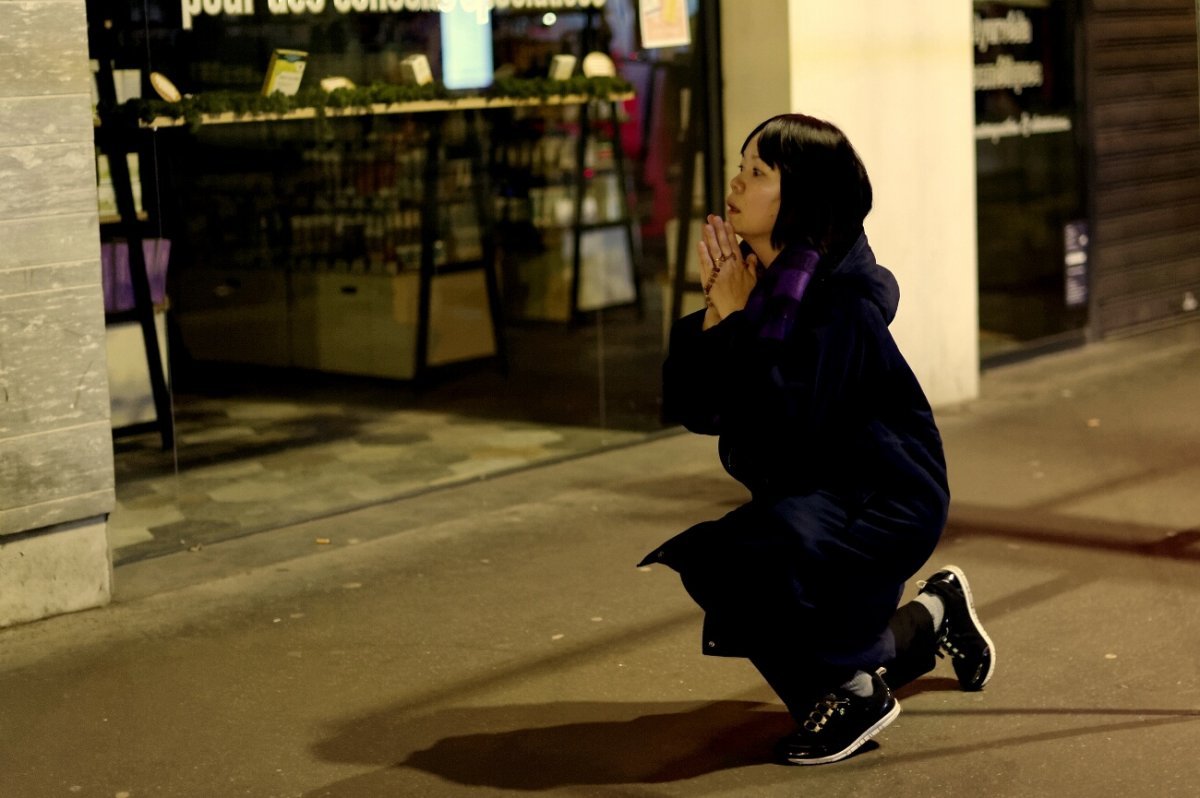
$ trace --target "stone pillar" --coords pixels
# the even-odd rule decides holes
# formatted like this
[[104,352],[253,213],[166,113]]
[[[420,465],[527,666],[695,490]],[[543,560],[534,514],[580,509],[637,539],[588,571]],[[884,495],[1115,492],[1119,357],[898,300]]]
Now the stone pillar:
[[84,0],[0,0],[0,241],[0,626],[105,604],[111,597],[111,559],[106,534],[106,518],[114,503],[113,459],[105,353],[105,325],[100,277],[95,167]]
[[902,0],[882,4],[876,0],[721,0],[721,15],[727,172],[735,173],[744,136],[758,123],[775,114],[796,111],[832,121],[846,133],[864,161],[873,184],[876,206],[866,221],[866,231],[881,262],[897,273],[902,297],[893,332],[935,406],[964,401],[977,396],[979,375],[972,9],[970,3]]

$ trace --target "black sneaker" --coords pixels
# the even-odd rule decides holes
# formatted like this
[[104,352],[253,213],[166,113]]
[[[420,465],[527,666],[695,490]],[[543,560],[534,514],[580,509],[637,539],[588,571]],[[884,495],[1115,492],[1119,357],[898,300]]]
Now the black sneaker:
[[968,691],[979,691],[986,685],[995,670],[995,647],[983,628],[975,612],[970,587],[962,570],[955,566],[949,565],[918,584],[920,593],[931,593],[942,600],[945,610],[943,622],[938,631],[938,657],[949,655],[962,689]]
[[872,674],[873,692],[871,696],[861,697],[840,689],[819,700],[807,718],[796,731],[781,740],[777,747],[777,754],[784,763],[798,765],[812,765],[836,762],[849,756],[894,720],[900,714],[900,706],[879,673]]

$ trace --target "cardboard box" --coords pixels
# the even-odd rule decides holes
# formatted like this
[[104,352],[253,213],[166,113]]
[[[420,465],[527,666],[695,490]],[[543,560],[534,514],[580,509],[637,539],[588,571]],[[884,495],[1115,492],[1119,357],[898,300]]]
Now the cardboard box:
[[262,94],[268,97],[277,92],[290,96],[294,96],[300,87],[306,64],[308,53],[304,51],[285,49],[275,49],[271,55],[263,85]]
[[199,267],[179,270],[176,315],[183,342],[191,356],[199,360],[281,366],[290,365],[288,345],[288,285],[285,273],[269,269],[215,269]]
[[552,58],[548,71],[548,77],[550,80],[563,81],[568,80],[571,76],[574,70],[576,63],[576,56],[568,54],[556,54]]
[[[521,255],[511,263],[508,273],[517,283],[512,287],[516,306],[511,309],[517,317],[534,320],[568,321],[570,316],[573,260],[573,236],[570,230],[543,230],[546,249],[538,255]],[[623,226],[584,231],[581,242],[580,283],[577,289],[578,309],[584,312],[631,303],[636,299],[635,274]]]
[[[415,270],[397,275],[325,272],[295,272],[290,275],[272,270],[193,270],[180,271],[188,276],[177,315],[182,338],[192,356],[202,360],[288,366],[340,373],[407,379],[415,376],[418,279]],[[431,366],[494,355],[496,346],[483,271],[473,270],[436,276],[432,285],[427,363]]]
[[401,82],[410,85],[426,85],[432,83],[433,79],[431,68],[427,56],[420,54],[408,56],[401,60],[400,65]]
[[[134,321],[111,324],[106,327],[106,351],[112,427],[120,427],[157,420],[144,343],[140,324]],[[157,310],[155,316],[158,344],[164,372],[169,377],[168,340],[165,327],[165,311]]]
[[[292,284],[293,308],[290,327],[290,346],[295,366],[334,372],[403,379],[415,376],[418,305],[418,274],[414,271],[394,275],[321,272],[294,275]],[[431,288],[429,338],[427,363],[431,366],[489,356],[497,351],[484,273],[478,269],[435,276]]]

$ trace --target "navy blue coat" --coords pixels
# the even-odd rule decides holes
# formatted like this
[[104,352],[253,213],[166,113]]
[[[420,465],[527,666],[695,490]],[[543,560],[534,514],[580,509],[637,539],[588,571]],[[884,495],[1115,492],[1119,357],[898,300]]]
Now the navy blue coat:
[[[701,523],[672,538],[646,557],[642,563],[661,562],[679,571],[687,589],[705,611],[704,652],[735,657],[786,649],[827,662],[870,669],[894,655],[886,628],[906,582],[929,557],[944,527],[949,497],[942,443],[928,401],[889,331],[900,296],[894,276],[878,265],[864,235],[838,264],[820,264],[780,341],[758,335],[764,321],[745,309],[731,314],[709,330],[702,330],[703,310],[674,323],[663,373],[664,414],[694,432],[720,436],[718,449],[723,467],[750,490],[751,500],[720,519]],[[785,270],[796,267],[801,254],[786,247],[756,283],[754,292],[770,292]]]

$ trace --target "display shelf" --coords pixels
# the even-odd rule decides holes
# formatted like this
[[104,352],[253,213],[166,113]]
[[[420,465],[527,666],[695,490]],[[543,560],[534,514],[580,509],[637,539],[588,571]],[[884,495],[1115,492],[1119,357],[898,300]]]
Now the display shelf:
[[[105,312],[105,318],[106,324],[117,324],[130,323],[139,321],[139,310],[135,308],[125,310],[111,311]],[[167,303],[161,303],[154,306],[155,313],[161,313],[166,312],[168,305]]]
[[[401,275],[411,270],[417,273],[417,320],[414,382],[425,378],[430,364],[424,352],[429,340],[431,282],[441,276],[475,270],[484,270],[496,355],[503,369],[506,360],[498,279],[494,273],[495,252],[491,222],[487,218],[491,198],[483,181],[465,188],[454,186],[443,167],[450,161],[469,161],[471,174],[487,175],[478,146],[486,139],[482,132],[482,115],[486,109],[550,106],[576,106],[584,108],[595,99],[585,94],[535,99],[509,98],[466,98],[453,100],[409,102],[350,109],[323,109],[321,114],[333,119],[402,114],[423,114],[432,116],[428,127],[437,127],[450,113],[463,112],[476,129],[469,139],[476,147],[465,160],[451,148],[439,147],[436,135],[423,146],[425,155],[414,167],[421,194],[404,200],[421,218],[416,228],[403,231],[415,257],[393,267],[390,273]],[[202,125],[284,122],[317,118],[316,109],[274,114],[222,114],[205,116]],[[447,223],[444,216],[448,209],[474,207],[476,219],[485,220],[468,226],[479,233],[467,249],[440,230],[464,230],[463,224]],[[373,215],[369,202],[341,205],[335,202],[318,210],[306,210],[296,216],[333,218],[345,223],[348,217]],[[569,226],[577,238],[604,227],[631,225],[628,214],[618,218]],[[386,268],[362,268],[356,261],[369,262],[364,251],[346,259],[348,268],[334,273],[389,273]],[[160,118],[159,122],[139,125],[140,129],[153,131],[181,128],[186,120],[171,120],[168,125]],[[321,259],[306,253],[297,256],[298,260],[310,263]],[[580,315],[579,302],[573,301],[570,315],[574,319]],[[576,253],[573,279],[577,284],[580,264]],[[626,98],[632,94],[613,95]]]
[[[118,214],[101,213],[98,217],[98,223],[102,226],[113,226],[121,224],[124,221],[122,216]],[[150,219],[150,215],[145,211],[139,211],[136,215],[138,222],[145,222]]]
[[[200,125],[214,125],[311,120],[323,117],[332,119],[367,116],[490,110],[503,108],[572,105],[582,105],[596,98],[583,94],[571,94],[532,98],[506,97],[466,97],[441,100],[421,100],[386,104],[378,103],[365,106],[339,107],[334,106],[302,108],[284,112],[227,112],[202,114],[195,122]],[[183,127],[193,123],[183,117],[159,116],[149,120],[140,120],[138,126],[149,129]],[[620,102],[634,98],[632,91],[606,95],[603,99],[612,102]]]
[[[615,112],[616,103],[633,97],[632,91],[595,96],[584,93],[533,98],[464,97],[445,100],[390,103],[348,108],[308,108],[276,113],[227,113],[202,115],[198,120],[163,116],[137,123],[140,129],[153,131],[251,123],[269,124],[318,119],[332,120],[416,114],[430,115],[429,129],[436,129],[452,113],[462,113],[474,130],[466,145],[440,147],[433,136],[422,149],[424,157],[407,165],[405,175],[415,183],[402,202],[419,216],[419,222],[388,229],[382,236],[394,235],[401,248],[410,247],[409,256],[391,254],[397,247],[384,244],[382,259],[373,255],[376,244],[343,238],[330,243],[320,232],[325,225],[354,228],[348,235],[366,238],[361,229],[363,219],[375,216],[384,203],[369,199],[343,205],[336,200],[324,206],[312,201],[287,216],[289,241],[288,270],[304,273],[321,272],[323,264],[345,261],[344,268],[328,270],[334,274],[402,275],[418,273],[414,380],[424,379],[430,364],[425,352],[430,340],[430,301],[433,280],[444,276],[480,269],[485,275],[495,354],[503,369],[506,364],[499,283],[495,270],[494,227],[490,221],[492,197],[484,181],[478,180],[466,186],[455,185],[453,163],[462,163],[468,174],[488,175],[479,146],[488,138],[482,132],[483,115],[503,109],[550,107],[577,107],[584,122],[589,104],[606,101]],[[577,240],[591,232],[610,227],[626,227],[630,268],[634,268],[632,221],[626,206],[613,218],[565,225]],[[620,181],[623,177],[610,149],[605,149],[607,160],[601,160],[598,172]],[[577,286],[581,267],[579,246],[574,246],[573,281]],[[572,321],[582,314],[577,297],[572,299],[569,314]],[[576,180],[576,169],[560,173],[559,184]],[[640,286],[635,286],[633,300],[640,307]],[[469,225],[461,220],[468,215],[475,216]],[[320,239],[314,247],[305,241],[313,238]]]
[[[664,343],[668,337],[670,325],[703,299],[703,290],[700,283],[698,260],[693,273],[688,262],[697,260],[692,243],[700,238],[705,210],[724,207],[725,188],[723,175],[725,167],[722,149],[724,134],[721,104],[712,100],[721,96],[721,81],[719,68],[707,59],[696,57],[698,52],[720,52],[719,33],[715,20],[708,14],[699,14],[697,37],[704,46],[686,61],[663,66],[684,75],[690,87],[680,97],[680,116],[683,120],[682,135],[681,173],[676,200],[676,218],[672,257],[668,265],[670,300],[665,306]],[[697,171],[704,177],[698,182]]]
[[[581,322],[591,311],[632,306],[642,313],[641,281],[634,230],[636,223],[629,201],[628,178],[620,137],[621,99],[610,97],[580,102],[574,118],[557,119],[516,110],[493,142],[493,162],[501,188],[500,224],[512,246],[529,250],[535,256],[511,267],[521,288],[522,315],[528,318]],[[606,230],[621,234],[619,242],[604,235]],[[597,235],[604,237],[603,243],[587,241]],[[560,250],[560,236],[570,236]]]
[[[106,315],[106,323],[115,325],[125,321],[136,322],[139,329],[154,412],[153,420],[113,426],[113,437],[158,432],[163,450],[173,448],[175,440],[175,429],[159,327],[142,242],[142,227],[151,218],[145,210],[138,209],[128,155],[137,151],[137,141],[119,129],[96,127],[95,136],[97,148],[107,159],[116,208],[116,214],[105,213],[99,217],[99,224],[117,228],[128,247],[130,280],[134,301],[133,310]],[[91,45],[99,67],[96,84],[99,103],[111,106],[115,104],[116,96],[112,54],[115,50],[112,30],[105,30]]]

